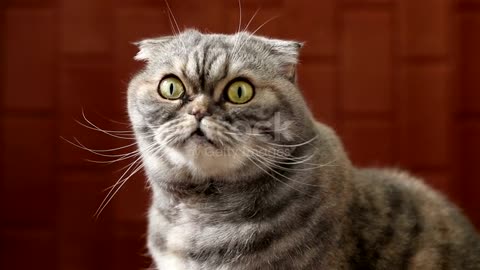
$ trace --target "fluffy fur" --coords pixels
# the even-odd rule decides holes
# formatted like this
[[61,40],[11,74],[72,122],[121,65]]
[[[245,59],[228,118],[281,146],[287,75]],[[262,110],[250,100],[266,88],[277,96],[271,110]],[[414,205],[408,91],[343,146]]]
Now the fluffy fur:
[[[190,30],[175,36],[145,40],[138,44],[140,50],[135,59],[147,62],[145,68],[130,82],[128,94],[128,108],[153,195],[149,216],[148,247],[157,268],[163,270],[192,269],[244,270],[294,269],[480,269],[480,239],[472,226],[452,204],[418,180],[402,172],[390,170],[358,169],[351,165],[334,131],[314,120],[295,82],[295,68],[301,43],[265,38],[242,32],[234,35],[204,34]],[[224,91],[227,85],[238,77],[248,80],[255,88],[255,97],[247,104],[232,104],[225,99]],[[174,75],[182,81],[186,92],[180,100],[168,100],[158,95],[158,83],[167,75]],[[198,110],[205,114],[197,119]]]

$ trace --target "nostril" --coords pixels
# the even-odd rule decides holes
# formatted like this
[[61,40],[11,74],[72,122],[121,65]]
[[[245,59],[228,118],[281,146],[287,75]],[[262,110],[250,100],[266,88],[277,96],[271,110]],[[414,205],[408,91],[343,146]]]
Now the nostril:
[[205,116],[209,116],[210,114],[210,113],[203,109],[192,109],[189,113],[189,114],[194,115],[197,120],[199,121],[205,117]]
[[205,116],[209,116],[209,114],[207,113],[197,113],[199,114],[195,114],[196,119],[199,120],[203,119]]

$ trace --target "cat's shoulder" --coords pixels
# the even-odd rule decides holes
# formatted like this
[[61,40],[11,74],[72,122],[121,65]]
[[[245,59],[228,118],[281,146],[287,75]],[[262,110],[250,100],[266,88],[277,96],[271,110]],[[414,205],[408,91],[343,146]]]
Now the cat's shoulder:
[[423,179],[415,176],[408,172],[404,170],[393,168],[357,168],[356,171],[356,179],[361,182],[365,184],[372,184],[374,183],[384,185],[396,185],[402,188],[421,191],[429,190],[430,189],[425,183]]
[[399,192],[408,199],[427,204],[439,206],[453,206],[443,194],[432,187],[426,184],[425,180],[410,173],[403,170],[391,168],[364,168],[362,169],[356,169],[354,175],[355,175],[354,180],[356,186],[361,189],[368,192],[381,193],[393,189]]

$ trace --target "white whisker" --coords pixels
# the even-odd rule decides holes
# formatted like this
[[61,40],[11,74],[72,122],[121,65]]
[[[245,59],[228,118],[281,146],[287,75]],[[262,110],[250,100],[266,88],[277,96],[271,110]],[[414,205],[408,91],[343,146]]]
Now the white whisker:
[[186,45],[185,44],[183,40],[180,36],[181,31],[179,26],[178,25],[177,21],[172,11],[168,2],[168,0],[164,0],[165,3],[167,7],[168,11],[171,15],[173,19],[173,20],[178,32],[178,37],[183,46],[184,52],[187,53]]
[[[112,186],[107,189],[111,189],[110,190],[102,202],[97,210],[94,215],[97,218],[118,192],[131,177],[144,167],[142,160],[142,156],[139,156],[136,160],[131,163],[116,183]],[[143,151],[146,153],[151,153],[152,149],[154,150],[154,153],[162,149],[163,147],[152,144]]]
[[[275,16],[269,19],[258,27],[251,33],[249,35],[243,42],[238,49],[239,52],[243,47],[256,33],[258,31],[264,26],[273,20],[278,18],[280,16]],[[236,59],[236,57],[233,58]],[[236,53],[235,56],[237,55]]]
[[[97,219],[98,218],[105,208],[110,202],[118,192],[124,185],[127,181],[129,179],[137,172],[141,169],[142,169],[144,165],[141,162],[140,165],[131,172],[130,175],[123,180],[121,182],[116,189],[112,194],[110,197],[108,197],[109,195],[105,198],[101,205],[94,215]],[[113,187],[111,191],[115,190],[113,189]]]
[[257,14],[260,10],[260,8],[258,8],[255,12],[251,18],[248,22],[243,31],[248,31],[248,28],[253,20],[256,16]]
[[261,164],[264,165],[261,161],[257,160],[252,160],[249,156],[244,154],[251,162],[252,163],[265,173],[277,181],[287,186],[292,189],[309,196],[311,196],[303,191],[294,187],[295,186],[290,185],[287,183],[281,180],[277,177],[268,172],[266,169],[261,167],[256,161]]
[[294,148],[302,146],[308,144],[312,142],[318,138],[318,135],[315,135],[314,137],[308,140],[301,143],[295,144],[280,144],[272,143],[268,142],[269,146],[270,145],[281,147],[292,147]]

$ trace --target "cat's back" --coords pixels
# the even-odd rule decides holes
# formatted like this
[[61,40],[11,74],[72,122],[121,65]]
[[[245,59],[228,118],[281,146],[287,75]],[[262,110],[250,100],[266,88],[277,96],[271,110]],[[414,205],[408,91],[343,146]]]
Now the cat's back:
[[352,199],[349,208],[348,213],[351,218],[351,229],[348,235],[352,249],[350,264],[370,269],[436,269],[480,269],[480,240],[479,235],[457,207],[451,203],[442,195],[427,186],[420,180],[398,170],[360,169],[355,171],[353,179]]

